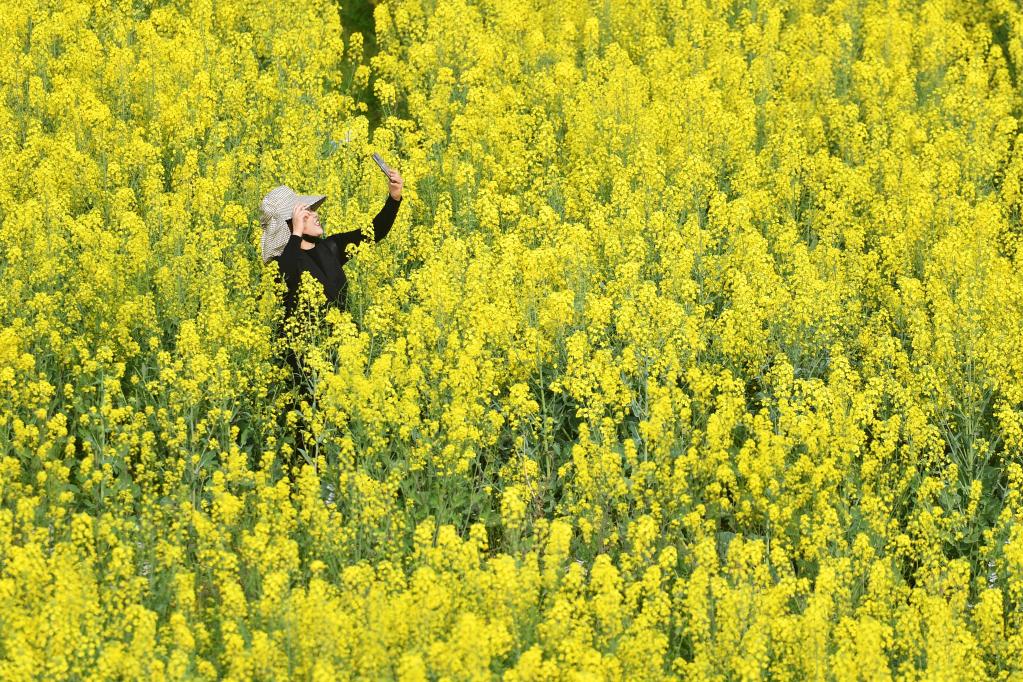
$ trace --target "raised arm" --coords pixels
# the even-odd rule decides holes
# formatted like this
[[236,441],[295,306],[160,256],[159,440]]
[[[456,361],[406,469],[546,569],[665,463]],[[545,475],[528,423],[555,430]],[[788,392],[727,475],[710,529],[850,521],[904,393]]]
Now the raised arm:
[[[378,242],[386,237],[392,226],[402,199],[395,199],[388,195],[384,205],[372,221],[374,230],[374,240]],[[366,238],[360,229],[356,229],[328,236],[324,239],[332,240],[337,245],[341,263],[344,264],[349,258],[346,252],[346,247],[350,244],[361,244]]]
[[278,260],[280,269],[288,280],[290,286],[297,281],[297,275],[301,269],[299,258],[301,250],[302,237],[306,226],[309,222],[311,213],[305,206],[297,204],[292,209],[291,234]]
[[375,241],[380,241],[388,234],[392,226],[402,199],[396,200],[389,195],[386,199],[384,205],[373,220],[374,232],[374,237]]

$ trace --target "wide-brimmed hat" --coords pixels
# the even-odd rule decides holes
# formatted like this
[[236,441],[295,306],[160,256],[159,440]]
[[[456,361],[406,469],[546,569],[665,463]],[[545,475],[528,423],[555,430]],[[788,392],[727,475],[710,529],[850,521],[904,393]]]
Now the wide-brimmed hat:
[[291,235],[291,230],[286,223],[292,216],[294,207],[298,204],[306,205],[313,211],[326,200],[326,195],[299,195],[286,185],[280,185],[269,191],[260,202],[262,234],[261,247],[264,264],[282,253]]

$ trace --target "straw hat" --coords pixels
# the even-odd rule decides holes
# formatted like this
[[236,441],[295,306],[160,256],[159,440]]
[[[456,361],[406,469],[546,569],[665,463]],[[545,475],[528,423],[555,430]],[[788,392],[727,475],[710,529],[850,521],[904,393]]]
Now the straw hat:
[[282,253],[292,233],[286,222],[291,217],[296,204],[306,205],[312,210],[316,210],[326,199],[326,195],[298,195],[287,185],[280,185],[269,191],[260,202],[262,234],[261,246],[263,263],[265,264]]

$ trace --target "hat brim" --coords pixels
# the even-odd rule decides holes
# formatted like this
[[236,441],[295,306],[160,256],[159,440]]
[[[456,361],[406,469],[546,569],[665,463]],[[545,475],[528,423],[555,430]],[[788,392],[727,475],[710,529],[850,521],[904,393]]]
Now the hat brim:
[[326,195],[298,195],[295,202],[299,204],[307,205],[309,209],[314,211],[327,199]]

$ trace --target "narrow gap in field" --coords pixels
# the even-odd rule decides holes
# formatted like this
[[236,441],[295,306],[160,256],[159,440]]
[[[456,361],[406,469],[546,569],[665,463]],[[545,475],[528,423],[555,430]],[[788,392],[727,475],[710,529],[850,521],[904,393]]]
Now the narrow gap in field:
[[[376,4],[370,0],[339,0],[338,5],[344,42],[347,48],[351,34],[358,32],[363,35],[363,58],[362,63],[369,64],[372,59],[379,52],[375,35],[374,8]],[[371,72],[369,84],[364,100],[367,106],[366,114],[370,135],[382,121],[382,107],[374,91],[373,84],[375,77]]]

